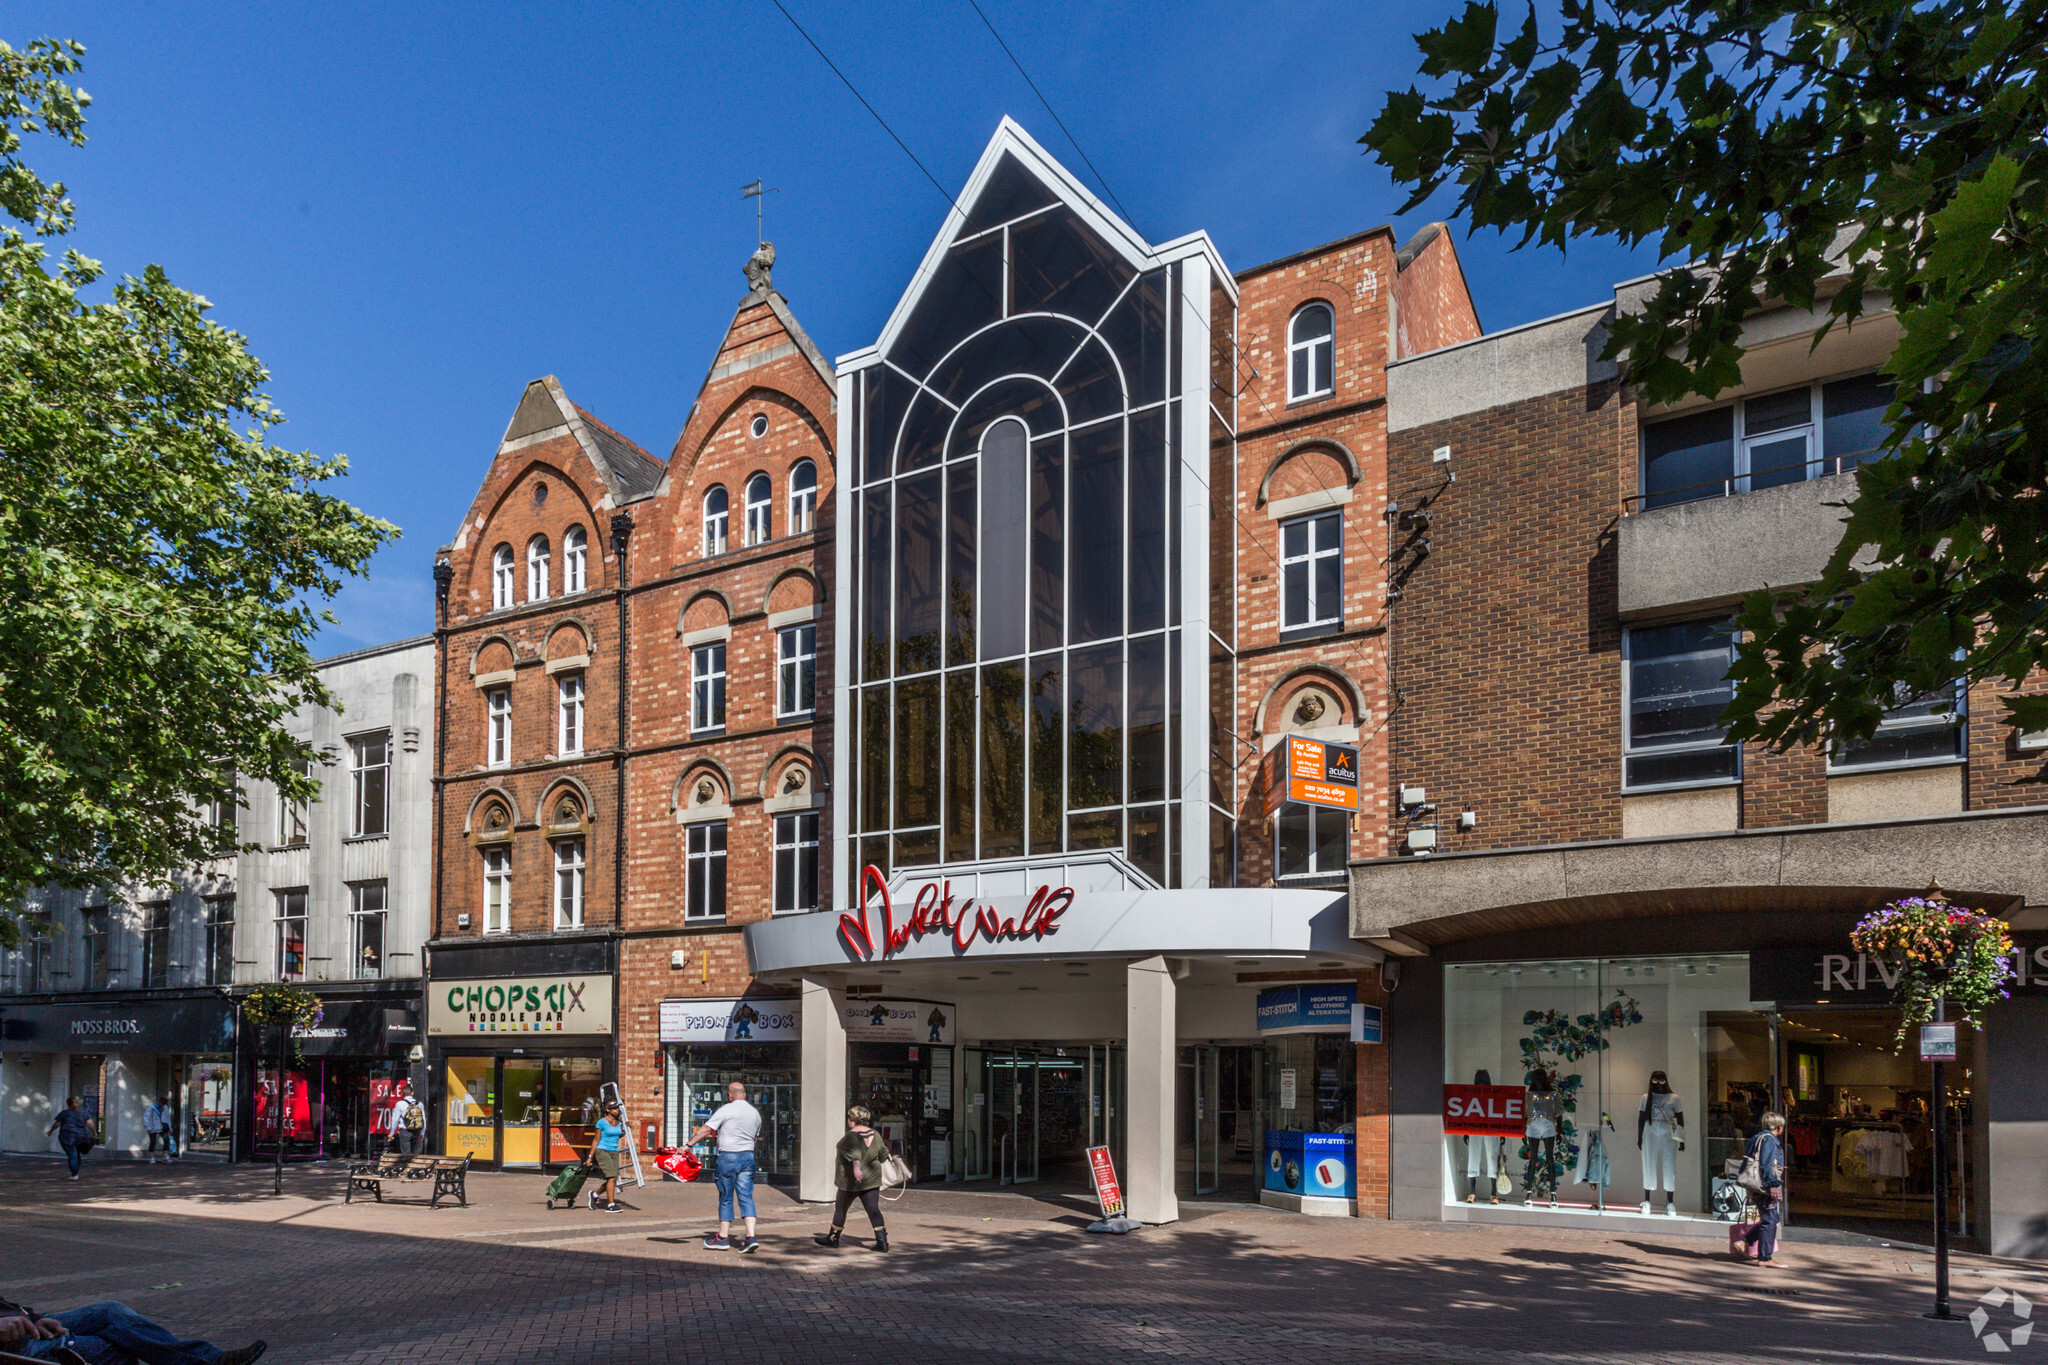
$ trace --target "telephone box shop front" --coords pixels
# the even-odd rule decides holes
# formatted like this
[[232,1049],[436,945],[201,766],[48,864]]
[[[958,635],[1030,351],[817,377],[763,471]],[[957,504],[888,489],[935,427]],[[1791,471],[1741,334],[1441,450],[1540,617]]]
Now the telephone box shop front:
[[428,1032],[438,1091],[438,1135],[443,1153],[507,1167],[553,1167],[582,1160],[593,1139],[603,1084],[613,1076],[613,978],[608,975],[536,975],[475,980],[436,980],[428,990]]

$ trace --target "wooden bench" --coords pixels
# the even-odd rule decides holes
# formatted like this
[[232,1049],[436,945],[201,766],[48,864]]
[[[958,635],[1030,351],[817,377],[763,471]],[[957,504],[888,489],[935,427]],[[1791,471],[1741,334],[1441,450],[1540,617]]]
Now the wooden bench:
[[416,1156],[388,1155],[377,1163],[358,1163],[350,1167],[344,1203],[352,1202],[353,1194],[359,1189],[371,1193],[381,1203],[384,1182],[434,1182],[429,1201],[430,1207],[437,1208],[442,1197],[453,1197],[466,1209],[466,1177],[472,1157]]

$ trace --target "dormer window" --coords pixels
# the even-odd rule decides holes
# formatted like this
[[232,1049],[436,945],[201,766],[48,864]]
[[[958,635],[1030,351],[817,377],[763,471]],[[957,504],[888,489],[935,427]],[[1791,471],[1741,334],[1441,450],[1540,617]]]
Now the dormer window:
[[1313,302],[1295,313],[1289,325],[1289,379],[1288,398],[1290,402],[1328,395],[1333,391],[1334,332],[1333,317],[1329,306]]

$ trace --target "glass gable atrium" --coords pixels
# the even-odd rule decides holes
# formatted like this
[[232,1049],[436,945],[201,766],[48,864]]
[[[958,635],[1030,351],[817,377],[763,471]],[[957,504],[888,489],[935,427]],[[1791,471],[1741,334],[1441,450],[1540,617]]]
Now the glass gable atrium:
[[1209,336],[1212,282],[1228,280],[1204,238],[1150,248],[1006,120],[877,347],[841,359],[841,581],[848,591],[839,642],[838,819],[844,852],[834,868],[843,906],[862,866],[979,875],[980,895],[1022,890],[1030,868],[1080,888],[1208,885],[1207,722],[1208,665]]

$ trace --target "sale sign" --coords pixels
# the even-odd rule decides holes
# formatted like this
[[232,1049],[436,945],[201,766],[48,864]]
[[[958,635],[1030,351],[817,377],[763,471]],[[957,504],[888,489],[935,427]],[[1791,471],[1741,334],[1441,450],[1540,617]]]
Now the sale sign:
[[1293,735],[1284,738],[1286,799],[1291,802],[1319,805],[1355,812],[1359,810],[1359,756],[1357,748]]
[[1452,1135],[1523,1136],[1527,1114],[1525,1086],[1511,1086],[1445,1084],[1443,1104],[1444,1132]]
[[1125,1207],[1124,1200],[1114,1168],[1110,1149],[1106,1145],[1087,1148],[1088,1162],[1104,1220],[1123,1216]]

